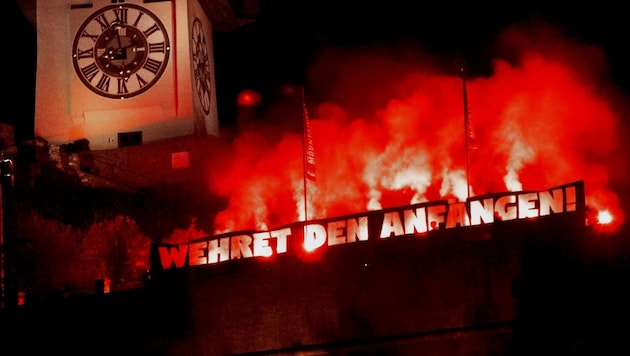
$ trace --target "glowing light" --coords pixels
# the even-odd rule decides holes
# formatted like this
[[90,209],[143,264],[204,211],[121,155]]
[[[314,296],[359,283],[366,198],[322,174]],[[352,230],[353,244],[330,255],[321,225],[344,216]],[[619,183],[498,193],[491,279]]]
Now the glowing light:
[[253,90],[244,90],[239,93],[237,100],[237,104],[240,106],[244,106],[248,107],[257,105],[260,101],[261,97],[259,93]]
[[605,210],[599,212],[597,218],[598,223],[606,225],[607,224],[611,224],[613,221],[613,217],[611,213],[609,211]]

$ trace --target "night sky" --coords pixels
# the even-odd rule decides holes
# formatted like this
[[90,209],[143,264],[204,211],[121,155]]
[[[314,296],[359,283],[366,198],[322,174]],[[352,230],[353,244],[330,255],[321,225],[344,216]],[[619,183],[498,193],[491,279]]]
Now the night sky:
[[0,115],[0,121],[11,124],[15,127],[16,140],[33,138],[33,125],[35,94],[36,33],[34,28],[21,12],[15,1],[3,1],[0,7],[8,20],[0,22],[1,30],[4,35],[4,46],[10,51],[1,57],[2,65],[5,70],[6,80],[1,100],[3,109]]
[[626,70],[628,58],[624,36],[630,32],[630,25],[623,11],[613,6],[573,5],[569,8],[551,7],[541,2],[525,2],[504,7],[493,7],[472,2],[457,3],[449,2],[433,2],[425,6],[413,2],[397,1],[380,2],[346,1],[341,5],[336,1],[325,0],[321,1],[284,1],[262,2],[259,22],[244,29],[228,35],[229,43],[218,42],[215,56],[224,63],[234,64],[232,68],[217,67],[217,71],[226,70],[233,74],[233,79],[247,84],[272,85],[283,80],[303,80],[305,67],[326,47],[338,47],[353,48],[399,43],[412,47],[417,46],[429,53],[438,53],[452,60],[466,65],[470,74],[489,75],[491,71],[491,59],[499,55],[493,46],[497,35],[510,25],[527,21],[540,21],[554,26],[576,41],[601,47],[607,54],[610,67],[616,83],[626,89],[630,88],[630,80]]

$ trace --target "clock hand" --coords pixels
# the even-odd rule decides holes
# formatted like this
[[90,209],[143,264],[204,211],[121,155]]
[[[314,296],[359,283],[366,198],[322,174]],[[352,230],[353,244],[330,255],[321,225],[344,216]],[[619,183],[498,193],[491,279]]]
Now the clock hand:
[[125,47],[123,47],[120,36],[120,32],[119,31],[122,27],[119,23],[115,22],[111,24],[116,34],[116,39],[118,44],[118,48],[117,51],[120,55],[122,59],[126,59]]
[[126,49],[131,46],[123,46],[120,35],[120,29],[124,28],[117,22],[113,22],[112,27],[116,34],[116,39],[118,46],[116,53],[116,57],[121,60],[120,67],[120,75],[123,80],[127,81],[129,77],[126,67],[127,51]]

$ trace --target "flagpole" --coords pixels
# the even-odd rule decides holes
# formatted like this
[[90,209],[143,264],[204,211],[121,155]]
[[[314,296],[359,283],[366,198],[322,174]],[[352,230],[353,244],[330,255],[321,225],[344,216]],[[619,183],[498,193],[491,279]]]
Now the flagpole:
[[5,271],[4,234],[4,222],[3,215],[4,217],[3,202],[3,191],[2,182],[0,182],[0,290],[0,306],[3,310],[5,306]]
[[461,71],[462,87],[463,95],[464,117],[465,146],[466,168],[466,176],[467,194],[467,198],[470,198],[470,189],[469,166],[469,115],[469,111],[467,98],[466,81],[464,67],[461,67]]
[[313,140],[311,135],[310,120],[306,104],[304,85],[301,89],[302,111],[303,127],[302,143],[303,151],[303,174],[304,196],[304,215],[305,221],[309,220],[308,210],[307,183],[308,178],[309,179],[316,182],[316,175],[315,156]]
[[306,111],[306,107],[304,90],[304,86],[301,86],[302,116],[302,131],[303,129],[302,138],[302,150],[303,172],[303,178],[304,200],[304,214],[305,212],[304,221],[308,221],[307,186],[307,146],[307,130],[308,130],[306,121],[307,119],[305,116]]

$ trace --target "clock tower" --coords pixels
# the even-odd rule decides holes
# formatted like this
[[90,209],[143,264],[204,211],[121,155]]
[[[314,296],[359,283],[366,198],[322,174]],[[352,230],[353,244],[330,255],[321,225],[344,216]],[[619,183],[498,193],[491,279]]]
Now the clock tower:
[[215,89],[212,32],[212,24],[197,0],[37,0],[37,58],[35,124],[35,134],[53,144],[64,144],[80,139],[88,139],[91,149],[107,149],[187,135],[219,135]]

